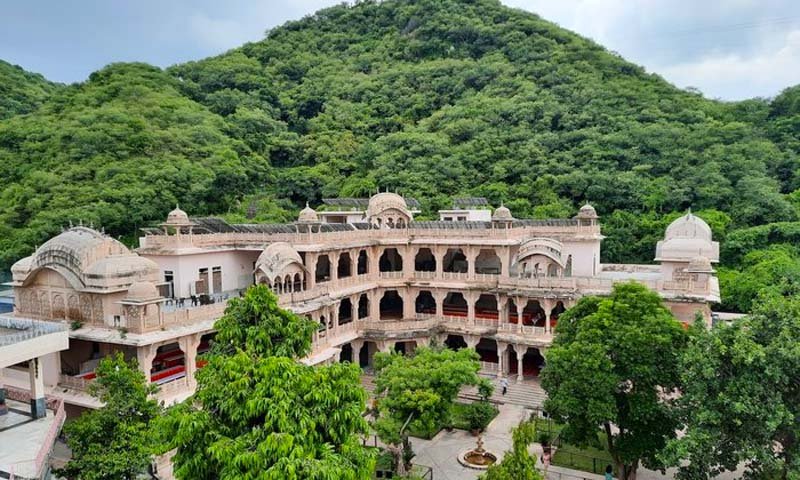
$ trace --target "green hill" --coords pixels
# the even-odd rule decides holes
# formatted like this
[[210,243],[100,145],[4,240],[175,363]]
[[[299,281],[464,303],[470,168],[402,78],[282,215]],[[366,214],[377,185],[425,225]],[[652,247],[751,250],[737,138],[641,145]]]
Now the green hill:
[[50,95],[60,86],[48,81],[41,75],[25,71],[20,67],[0,60],[0,120],[16,115],[29,113],[37,108]]
[[0,122],[0,172],[7,178],[0,199],[0,257],[6,266],[69,220],[91,220],[116,234],[133,234],[137,226],[160,219],[176,200],[192,214],[220,213],[239,220],[256,209],[255,220],[290,219],[302,204],[330,196],[364,196],[386,187],[420,199],[426,216],[449,204],[450,195],[486,195],[494,205],[504,201],[518,217],[568,216],[587,200],[597,207],[606,228],[605,261],[651,261],[656,240],[669,220],[690,206],[708,219],[721,239],[729,230],[798,219],[792,192],[798,189],[798,89],[788,90],[774,101],[716,102],[677,88],[596,44],[529,13],[505,7],[495,0],[389,0],[334,7],[270,31],[265,39],[215,57],[175,66],[165,72],[143,65],[113,65],[93,75],[86,83],[58,91],[35,113]]

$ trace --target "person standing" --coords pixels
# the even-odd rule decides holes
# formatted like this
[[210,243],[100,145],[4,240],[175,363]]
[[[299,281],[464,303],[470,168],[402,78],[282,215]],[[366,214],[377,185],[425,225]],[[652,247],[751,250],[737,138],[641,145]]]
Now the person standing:
[[500,383],[502,390],[502,395],[506,395],[509,384],[509,383],[506,377],[502,377]]
[[611,465],[607,465],[606,469],[605,470],[604,480],[614,480],[613,473],[613,469]]

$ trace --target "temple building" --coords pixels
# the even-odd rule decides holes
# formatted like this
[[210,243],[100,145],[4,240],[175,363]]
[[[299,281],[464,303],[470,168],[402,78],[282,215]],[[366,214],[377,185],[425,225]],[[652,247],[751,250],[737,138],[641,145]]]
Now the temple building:
[[[307,364],[350,361],[369,368],[377,351],[409,351],[433,341],[455,348],[473,346],[480,355],[483,372],[521,380],[537,376],[544,365],[559,317],[583,296],[608,294],[616,282],[638,281],[659,294],[680,322],[692,322],[698,314],[711,323],[710,303],[719,302],[719,289],[713,266],[718,260],[718,243],[713,241],[709,226],[691,212],[671,223],[655,250],[655,265],[601,264],[602,225],[594,207],[585,204],[574,218],[542,220],[519,219],[504,205],[492,210],[478,198],[456,203],[435,221],[415,221],[419,205],[395,193],[383,192],[366,199],[325,200],[325,209],[303,208],[296,222],[285,224],[230,224],[218,218],[191,218],[177,207],[160,226],[145,229],[135,251],[99,232],[78,226],[59,234],[12,267],[16,303],[13,318],[62,322],[69,325],[69,347],[48,363],[52,375],[44,375],[44,389],[76,409],[97,407],[85,390],[100,359],[116,351],[135,359],[151,381],[162,386],[159,395],[166,402],[182,401],[195,389],[194,372],[204,364],[198,357],[214,338],[213,324],[222,314],[228,300],[254,284],[265,284],[275,292],[282,306],[319,323]],[[0,371],[0,382],[8,382],[6,372]]]

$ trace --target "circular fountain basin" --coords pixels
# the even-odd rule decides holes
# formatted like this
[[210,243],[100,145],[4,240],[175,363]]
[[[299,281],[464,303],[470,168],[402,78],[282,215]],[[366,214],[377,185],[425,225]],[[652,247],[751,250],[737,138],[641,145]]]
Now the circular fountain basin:
[[485,470],[497,461],[497,456],[490,452],[479,452],[473,449],[458,454],[458,460],[461,465],[472,469],[481,470]]

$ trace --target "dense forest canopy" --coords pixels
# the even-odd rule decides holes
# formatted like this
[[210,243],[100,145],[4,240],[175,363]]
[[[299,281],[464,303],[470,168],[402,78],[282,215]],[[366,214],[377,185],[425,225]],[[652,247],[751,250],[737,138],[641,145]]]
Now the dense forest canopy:
[[[585,200],[595,204],[605,228],[604,262],[651,262],[656,242],[669,222],[690,206],[711,224],[719,240],[738,235],[740,248],[749,230],[777,223],[788,239],[796,228],[800,203],[800,87],[789,88],[773,100],[757,99],[733,103],[710,100],[693,91],[682,90],[592,42],[529,13],[502,6],[497,0],[386,0],[335,6],[268,32],[265,38],[215,57],[162,69],[142,64],[113,64],[91,75],[87,82],[59,88],[36,76],[0,66],[0,85],[10,83],[16,108],[0,94],[0,172],[5,180],[0,195],[0,266],[7,267],[70,220],[92,222],[117,235],[135,236],[137,227],[162,219],[177,201],[191,214],[222,214],[233,220],[289,221],[306,201],[315,204],[323,197],[368,195],[380,186],[422,199],[423,216],[431,216],[455,195],[481,195],[498,205],[503,200],[517,217],[570,217]],[[739,270],[747,252],[727,253],[726,267]],[[775,238],[752,248],[768,248]]]

